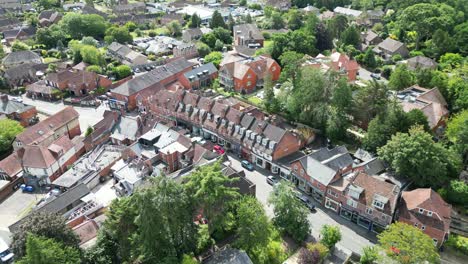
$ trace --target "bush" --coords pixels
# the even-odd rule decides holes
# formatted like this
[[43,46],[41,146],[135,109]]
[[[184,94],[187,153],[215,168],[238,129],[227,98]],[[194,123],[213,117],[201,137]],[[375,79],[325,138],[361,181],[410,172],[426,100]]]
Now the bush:
[[307,244],[307,249],[312,252],[315,251],[317,251],[319,254],[320,255],[320,259],[323,260],[327,257],[330,251],[328,247],[323,244],[319,242],[320,243],[311,243]]
[[154,31],[149,31],[148,33],[149,37],[153,37],[157,36],[157,33]]
[[451,235],[447,241],[446,244],[447,246],[452,248],[466,255],[468,255],[468,238],[466,237],[461,236],[457,235]]
[[395,63],[402,60],[403,59],[401,55],[400,54],[396,54],[392,56],[392,61]]
[[263,32],[262,34],[265,40],[269,40],[271,38],[271,34],[268,32]]
[[326,225],[324,225],[321,230],[321,234],[322,240],[321,238],[321,243],[330,248],[330,249],[334,247],[336,243],[340,241],[342,236],[341,237],[341,232],[338,226]]
[[392,68],[388,66],[384,66],[382,69],[382,74],[381,72],[382,77],[386,78],[387,79],[389,78],[392,72]]
[[86,69],[86,71],[93,72],[98,73],[96,74],[101,74],[102,72],[102,68],[100,66],[96,65],[90,65],[92,66],[88,66]]
[[452,180],[447,190],[446,195],[448,202],[461,205],[467,205],[468,203],[468,186],[464,181],[456,180]]

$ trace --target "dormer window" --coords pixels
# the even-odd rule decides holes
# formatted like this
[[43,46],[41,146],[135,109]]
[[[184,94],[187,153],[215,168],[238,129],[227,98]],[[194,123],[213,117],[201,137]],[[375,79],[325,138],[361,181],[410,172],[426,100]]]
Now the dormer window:
[[258,136],[256,140],[258,144],[260,144],[262,140],[262,137],[260,136]]
[[432,211],[428,211],[427,215],[430,216],[434,215],[433,214],[433,212]]
[[272,141],[270,141],[269,146],[270,149],[273,150],[275,148],[276,142]]
[[360,186],[350,185],[348,191],[348,195],[352,197],[353,198],[358,200],[360,198],[360,194],[363,192],[363,188],[359,187]]
[[265,139],[262,139],[262,144],[265,148],[266,147],[268,143],[268,139],[267,138],[263,138]]
[[422,214],[424,213],[424,209],[420,208],[419,209],[419,213]]
[[388,198],[385,197],[375,193],[373,201],[373,206],[378,209],[383,210],[385,206],[388,202]]

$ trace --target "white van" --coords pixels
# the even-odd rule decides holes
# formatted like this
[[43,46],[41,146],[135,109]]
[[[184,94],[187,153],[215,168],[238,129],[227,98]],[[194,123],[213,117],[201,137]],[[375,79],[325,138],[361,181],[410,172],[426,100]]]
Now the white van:
[[8,245],[0,238],[0,263],[11,263],[13,259],[14,255],[10,250]]

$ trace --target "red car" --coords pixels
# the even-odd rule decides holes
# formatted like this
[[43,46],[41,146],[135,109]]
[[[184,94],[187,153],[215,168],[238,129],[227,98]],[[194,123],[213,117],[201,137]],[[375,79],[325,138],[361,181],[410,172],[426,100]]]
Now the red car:
[[213,151],[221,155],[225,153],[225,151],[221,146],[217,145],[216,144],[213,148]]

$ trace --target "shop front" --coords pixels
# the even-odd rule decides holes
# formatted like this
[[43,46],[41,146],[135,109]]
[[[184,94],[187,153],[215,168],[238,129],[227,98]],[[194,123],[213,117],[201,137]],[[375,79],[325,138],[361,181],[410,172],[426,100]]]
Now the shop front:
[[325,207],[332,210],[337,213],[339,212],[340,207],[340,203],[337,202],[327,197],[326,196]]

